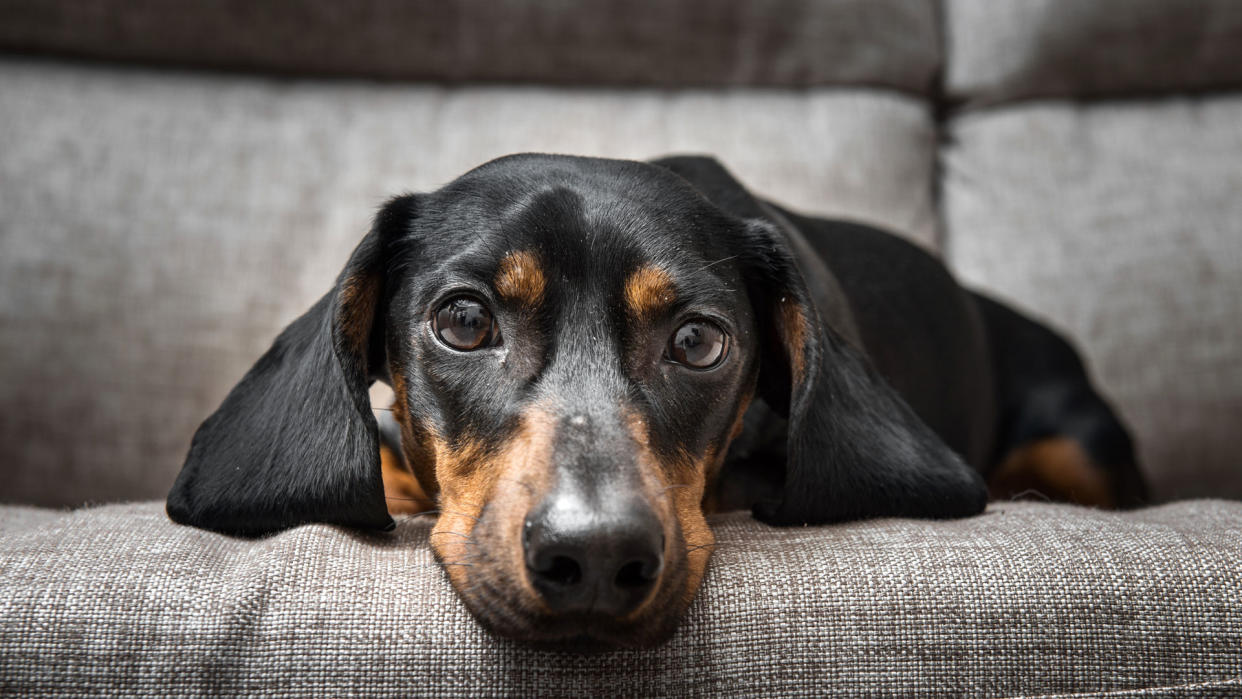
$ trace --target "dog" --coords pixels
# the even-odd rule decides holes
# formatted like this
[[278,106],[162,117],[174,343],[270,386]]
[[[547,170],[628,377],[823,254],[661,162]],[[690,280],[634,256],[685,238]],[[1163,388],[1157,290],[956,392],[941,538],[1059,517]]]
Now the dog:
[[[1077,353],[1056,333],[997,302],[961,287],[935,258],[900,238],[863,225],[802,216],[755,197],[712,158],[686,156],[643,162],[524,153],[488,162],[433,193],[398,196],[383,206],[329,293],[287,328],[198,430],[166,504],[173,521],[233,535],[256,536],[311,522],[389,531],[394,513],[437,511],[430,542],[452,585],[479,621],[499,635],[532,641],[588,640],[610,645],[643,646],[666,640],[696,594],[714,544],[706,513],[743,507],[772,525],[822,524],[875,517],[958,518],[983,512],[988,499],[1035,490],[1049,497],[1100,506],[1136,506],[1146,497],[1131,438],[1108,404],[1092,387]],[[378,379],[394,389],[390,418],[376,422],[367,390]]]

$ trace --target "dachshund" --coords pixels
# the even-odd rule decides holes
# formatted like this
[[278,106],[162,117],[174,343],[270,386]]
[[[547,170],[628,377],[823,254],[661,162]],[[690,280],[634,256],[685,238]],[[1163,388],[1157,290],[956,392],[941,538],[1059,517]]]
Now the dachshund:
[[[312,521],[380,531],[394,528],[392,514],[433,510],[438,516],[429,540],[452,585],[481,624],[499,635],[533,641],[645,646],[666,640],[697,593],[715,541],[704,515],[743,507],[771,525],[823,524],[877,517],[957,518],[980,514],[989,499],[1036,491],[1053,498],[1099,506],[1133,506],[1146,498],[1131,438],[1066,340],[1016,311],[959,285],[939,261],[913,244],[865,225],[802,216],[754,196],[713,158],[684,155],[645,162],[523,153],[487,162],[433,193],[397,196],[382,207],[328,294],[286,328],[198,430],[166,503],[173,521],[232,535],[258,536]],[[377,421],[368,392],[375,380],[392,386],[391,416]]]

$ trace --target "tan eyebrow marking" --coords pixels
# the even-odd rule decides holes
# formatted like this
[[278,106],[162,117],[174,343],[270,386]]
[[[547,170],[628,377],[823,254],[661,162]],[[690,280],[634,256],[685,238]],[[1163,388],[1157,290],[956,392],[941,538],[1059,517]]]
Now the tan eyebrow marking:
[[657,312],[670,307],[676,298],[675,286],[671,277],[664,269],[651,265],[647,265],[632,273],[625,283],[625,301],[630,314],[635,318],[649,317]]
[[498,294],[507,301],[532,309],[541,302],[547,284],[540,264],[535,254],[530,251],[514,251],[506,254],[501,262],[493,283]]

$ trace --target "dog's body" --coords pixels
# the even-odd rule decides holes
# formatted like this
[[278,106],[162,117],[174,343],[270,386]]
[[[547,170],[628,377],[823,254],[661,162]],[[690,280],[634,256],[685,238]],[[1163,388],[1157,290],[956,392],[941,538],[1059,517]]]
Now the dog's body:
[[[959,286],[936,260],[910,244],[864,226],[801,217],[754,198],[712,159],[675,157],[653,163],[529,155],[493,160],[434,194],[402,196],[386,205],[330,294],[290,327],[199,430],[167,505],[174,520],[230,533],[259,534],[315,520],[371,528],[391,527],[389,513],[439,509],[432,545],[462,597],[481,620],[500,633],[532,640],[587,636],[628,645],[665,638],[695,594],[713,544],[704,511],[746,506],[774,524],[817,523],[877,516],[957,517],[978,513],[986,504],[985,474],[1002,497],[1031,487],[1054,497],[1099,505],[1137,505],[1144,492],[1127,432],[1090,385],[1074,350],[1049,330]],[[378,378],[395,389],[391,429],[378,430],[365,391]]]

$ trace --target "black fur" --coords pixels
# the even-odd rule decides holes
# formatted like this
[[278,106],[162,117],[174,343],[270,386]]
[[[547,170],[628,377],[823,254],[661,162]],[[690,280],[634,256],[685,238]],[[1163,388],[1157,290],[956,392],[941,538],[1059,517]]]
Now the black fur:
[[[819,523],[880,516],[959,517],[978,513],[986,506],[987,494],[981,477],[926,424],[875,370],[859,349],[851,346],[830,323],[857,327],[849,306],[835,300],[817,303],[806,278],[820,276],[819,289],[836,289],[823,270],[798,265],[806,256],[806,241],[791,239],[798,231],[779,228],[785,213],[760,204],[712,158],[680,157],[655,161],[685,178],[722,209],[751,219],[747,247],[751,250],[748,274],[756,307],[768,311],[758,313],[763,334],[769,338],[759,385],[764,399],[788,420],[784,473],[780,495],[755,502],[755,515],[774,524]],[[802,382],[792,382],[788,348],[773,325],[782,298],[803,308],[809,321],[802,351],[806,368]],[[751,468],[772,468],[761,460]]]
[[[1010,316],[960,288],[938,262],[910,244],[867,227],[797,216],[753,197],[717,163],[709,158],[668,158],[652,164],[532,155],[494,160],[435,193],[396,199],[384,208],[329,294],[288,328],[199,430],[168,500],[168,513],[178,522],[236,534],[262,534],[310,521],[368,528],[390,529],[379,471],[377,428],[366,397],[369,384],[397,367],[410,379],[407,394],[396,396],[452,443],[469,438],[494,446],[508,437],[524,404],[554,393],[571,409],[613,426],[602,442],[623,448],[628,438],[615,417],[619,400],[650,412],[655,451],[699,450],[728,432],[730,412],[720,401],[757,384],[759,395],[730,454],[723,478],[759,482],[737,501],[773,524],[818,523],[877,516],[958,517],[979,513],[986,503],[982,474],[1017,440],[1053,432],[1083,438],[1111,462],[1134,464],[1126,430],[1085,380],[1080,364],[1062,363],[1037,376],[993,354],[1009,352]],[[639,338],[619,320],[624,310],[606,305],[636,265],[658,260],[677,276],[686,305],[718,315],[739,340],[737,362],[725,371],[688,375],[650,362],[666,335]],[[433,304],[461,285],[490,303],[510,329],[505,363],[439,352],[424,331]],[[501,255],[509,249],[535,249],[550,266],[547,306],[536,315],[505,307],[485,286]],[[346,335],[342,318],[360,312],[344,303],[344,285],[359,280],[378,285],[365,343]],[[1077,392],[1066,405],[1079,429],[1057,414],[1041,423],[1029,399],[1068,373]],[[791,333],[776,322],[784,304],[794,304],[806,322],[800,347],[790,347]],[[611,339],[595,347],[559,341],[570,336]],[[790,364],[799,351],[805,362],[800,375]]]
[[1133,441],[1108,403],[1091,385],[1082,361],[1069,342],[1048,328],[981,294],[972,294],[988,329],[998,408],[997,438],[992,463],[999,462],[1010,449],[1045,438],[1061,436],[1073,439],[1113,480],[1117,504],[1123,507],[1135,507],[1145,504],[1149,496],[1137,465]]

